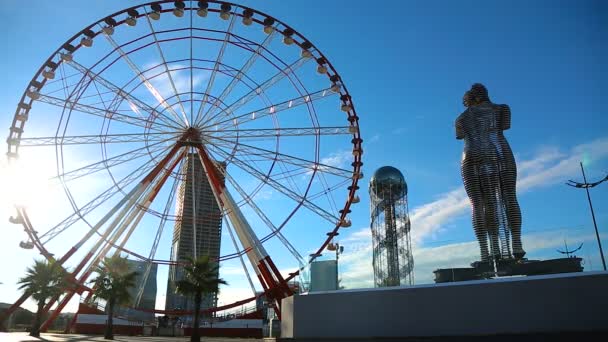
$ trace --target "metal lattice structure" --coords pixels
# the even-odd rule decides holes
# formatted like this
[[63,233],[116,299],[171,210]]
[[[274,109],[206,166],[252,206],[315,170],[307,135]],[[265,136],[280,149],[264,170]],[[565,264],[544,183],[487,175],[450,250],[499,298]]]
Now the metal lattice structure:
[[414,280],[413,270],[414,264],[410,234],[411,226],[408,212],[407,191],[407,184],[399,170],[390,166],[385,166],[378,169],[371,178],[369,187],[372,237],[373,243],[373,259],[374,279],[376,287],[407,285],[412,285]]
[[500,259],[521,258],[525,255],[521,241],[521,214],[516,195],[516,184],[517,170],[514,156],[502,131],[509,129],[511,124],[511,114],[509,106],[493,104],[490,100],[486,88],[480,84],[474,84],[464,97],[463,102],[467,109],[455,121],[456,137],[465,141],[461,169],[464,185],[471,202],[473,227],[480,246],[481,262],[493,262]]
[[[252,289],[252,296],[216,307],[205,308],[205,312],[217,312],[241,306],[263,295],[280,315],[280,300],[293,293],[287,282],[302,274],[315,258],[303,258],[312,247],[320,254],[340,229],[352,225],[347,217],[352,203],[360,202],[356,193],[361,173],[362,142],[355,107],[343,81],[326,56],[294,28],[269,15],[247,7],[223,1],[157,1],[118,11],[84,28],[55,50],[39,69],[20,98],[9,132],[7,157],[13,165],[26,155],[53,156],[53,178],[65,195],[53,205],[62,206],[50,217],[37,217],[20,205],[10,221],[24,228],[28,238],[20,245],[27,249],[35,248],[47,259],[57,261],[67,269],[77,290],[68,290],[66,296],[49,301],[44,311],[54,310],[42,327],[44,331],[77,292],[87,302],[95,290],[86,286],[96,265],[106,256],[121,254],[148,264],[143,278],[148,277],[153,264],[179,267],[182,256],[159,255],[158,251],[172,243],[165,227],[178,221],[191,223],[192,251],[201,248],[197,236],[198,210],[175,210],[178,194],[191,195],[194,204],[200,191],[193,176],[191,190],[177,189],[187,179],[188,159],[197,158],[222,216],[220,267],[230,261],[242,267],[242,276]],[[322,159],[347,148],[351,159],[344,165],[326,163]],[[155,310],[159,314],[192,315],[191,311]],[[28,298],[25,294],[4,315],[8,315]],[[281,256],[277,265],[270,256]],[[139,288],[137,301],[143,296]]]

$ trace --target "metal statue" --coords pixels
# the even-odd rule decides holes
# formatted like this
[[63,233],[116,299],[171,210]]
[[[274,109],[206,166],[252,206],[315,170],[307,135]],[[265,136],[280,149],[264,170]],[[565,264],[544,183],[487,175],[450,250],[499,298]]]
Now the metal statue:
[[456,138],[464,140],[464,149],[462,158],[461,171],[465,188],[472,205],[472,219],[474,229],[480,248],[482,262],[512,258],[521,259],[525,254],[521,241],[521,225],[522,221],[520,209],[516,196],[516,179],[517,171],[513,153],[502,131],[510,128],[511,114],[509,106],[491,103],[487,90],[482,84],[472,84],[471,89],[464,94],[463,103],[467,109],[455,120]]

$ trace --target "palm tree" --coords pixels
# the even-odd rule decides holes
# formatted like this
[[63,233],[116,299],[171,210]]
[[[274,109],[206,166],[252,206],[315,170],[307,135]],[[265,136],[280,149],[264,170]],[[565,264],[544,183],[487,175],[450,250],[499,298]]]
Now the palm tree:
[[208,256],[202,256],[194,259],[189,256],[187,265],[183,266],[183,278],[176,283],[176,291],[181,294],[187,296],[192,296],[194,301],[194,312],[193,331],[191,337],[191,342],[200,342],[199,327],[200,308],[204,295],[218,292],[220,284],[227,285],[226,281],[218,277],[219,271],[219,265],[211,261]]
[[91,281],[94,285],[94,299],[101,298],[106,300],[107,321],[104,336],[105,339],[113,340],[113,314],[116,305],[123,305],[129,303],[131,299],[130,288],[134,287],[136,282],[137,272],[131,272],[126,257],[122,258],[118,254],[111,257],[105,257],[101,264],[96,267],[96,273],[99,275]]
[[62,294],[68,285],[67,276],[67,272],[59,264],[54,261],[45,261],[36,260],[33,266],[27,268],[25,277],[19,279],[18,284],[20,284],[19,289],[31,295],[33,299],[37,302],[37,310],[30,332],[30,336],[36,337],[40,337],[40,327],[44,308],[48,299]]

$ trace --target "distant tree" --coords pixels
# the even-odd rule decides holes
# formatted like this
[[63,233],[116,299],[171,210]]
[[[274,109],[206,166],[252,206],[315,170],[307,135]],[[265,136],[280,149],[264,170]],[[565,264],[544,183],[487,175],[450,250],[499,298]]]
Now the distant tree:
[[199,325],[200,308],[204,295],[208,294],[217,293],[220,284],[227,285],[226,281],[218,277],[218,273],[219,267],[216,263],[211,261],[208,256],[202,256],[196,259],[190,258],[187,259],[188,264],[183,267],[183,278],[176,282],[176,291],[183,295],[192,297],[194,304],[194,312],[193,331],[191,337],[191,342],[200,342]]
[[[0,309],[0,317],[4,318],[0,323],[0,332],[8,332],[10,328],[21,327],[25,326],[30,327],[35,317],[35,313],[29,311],[20,307],[15,310],[11,315],[6,314],[7,309],[8,311],[9,304],[1,303],[0,302],[0,306],[7,306],[4,308]],[[8,326],[10,322],[10,327]]]
[[97,277],[91,281],[94,285],[94,298],[103,298],[106,302],[107,321],[104,336],[105,339],[113,340],[113,316],[114,310],[117,305],[123,305],[128,304],[131,300],[129,289],[135,286],[137,274],[137,272],[131,272],[126,258],[116,255],[112,257],[106,257],[96,269]]
[[25,277],[21,278],[18,282],[20,289],[29,294],[37,303],[37,310],[30,331],[30,336],[39,337],[43,311],[48,299],[62,294],[69,285],[67,279],[67,272],[57,262],[44,260],[45,261],[36,260],[32,267],[27,268]]
[[13,324],[20,324],[22,325],[31,324],[31,323],[35,317],[35,314],[27,310],[19,308],[13,314]]

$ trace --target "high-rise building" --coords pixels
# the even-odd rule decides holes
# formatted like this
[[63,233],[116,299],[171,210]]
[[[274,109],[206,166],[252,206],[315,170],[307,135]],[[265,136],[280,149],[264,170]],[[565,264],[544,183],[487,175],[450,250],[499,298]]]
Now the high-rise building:
[[[179,187],[176,206],[176,220],[173,233],[171,256],[171,261],[184,262],[189,257],[209,256],[212,260],[219,257],[221,237],[222,215],[199,157],[197,153],[190,153],[187,157],[186,165],[184,169],[186,174]],[[182,269],[178,266],[170,266],[165,305],[165,310],[194,310],[192,299],[176,294],[175,282],[182,278]],[[202,308],[215,306],[217,302],[217,294],[212,294],[203,300]],[[217,167],[222,171],[225,167],[225,163],[218,163]],[[224,177],[220,171],[220,179],[223,183]]]
[[[130,306],[142,309],[155,310],[157,291],[157,264],[152,263],[148,263],[144,261],[132,260],[127,260],[131,272],[137,272],[135,286],[129,289],[130,298],[132,299]],[[148,321],[146,322],[154,321],[155,317],[154,312],[147,312],[130,308],[122,307],[116,310],[117,316],[126,318],[131,320]],[[149,272],[145,271],[149,268]]]

